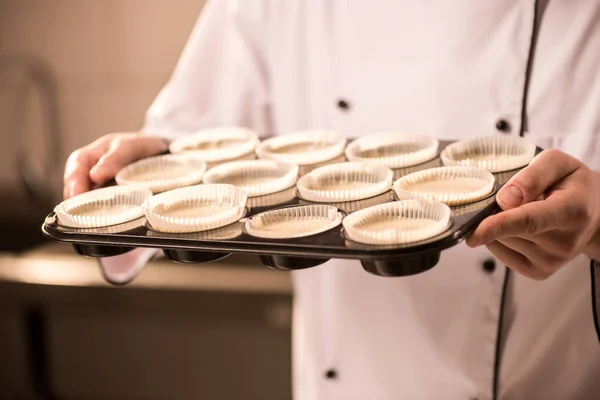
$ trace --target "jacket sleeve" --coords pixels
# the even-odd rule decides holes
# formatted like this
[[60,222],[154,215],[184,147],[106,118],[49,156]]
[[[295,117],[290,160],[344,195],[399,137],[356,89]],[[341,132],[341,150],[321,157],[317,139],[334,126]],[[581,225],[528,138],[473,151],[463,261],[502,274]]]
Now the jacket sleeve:
[[[266,46],[264,40],[267,27],[265,20],[265,8],[260,0],[212,0],[207,2],[170,79],[148,111],[142,131],[146,134],[170,139],[193,132],[199,129],[222,125],[236,125],[252,128],[262,135],[270,134],[267,62]],[[105,279],[114,284],[123,284],[132,280],[158,251],[153,249],[137,249],[122,255],[98,260]]]
[[249,127],[261,134],[270,134],[269,121],[269,108],[266,36],[268,26],[266,19],[266,8],[261,0],[210,0],[206,4],[170,79],[148,111],[143,131],[149,134],[172,138],[204,128],[220,125],[236,125]]

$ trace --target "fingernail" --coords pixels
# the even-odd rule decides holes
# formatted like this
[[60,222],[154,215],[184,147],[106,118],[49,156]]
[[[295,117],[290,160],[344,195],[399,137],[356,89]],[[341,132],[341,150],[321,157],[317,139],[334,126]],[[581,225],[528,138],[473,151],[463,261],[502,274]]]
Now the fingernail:
[[479,247],[481,244],[479,239],[467,239],[466,243],[468,247],[472,248]]
[[497,196],[500,201],[504,204],[510,207],[515,207],[519,206],[523,202],[524,196],[522,191],[517,186],[511,185],[500,190]]

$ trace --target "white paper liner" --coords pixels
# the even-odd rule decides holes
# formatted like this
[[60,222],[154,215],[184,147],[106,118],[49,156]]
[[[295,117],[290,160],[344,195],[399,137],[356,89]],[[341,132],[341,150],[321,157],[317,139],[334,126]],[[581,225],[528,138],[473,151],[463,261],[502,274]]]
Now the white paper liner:
[[385,132],[369,135],[355,140],[348,145],[345,152],[347,158],[351,161],[367,161],[380,163],[394,169],[412,166],[426,162],[436,157],[439,143],[436,139],[424,136],[406,133],[392,132]]
[[401,199],[415,198],[436,201],[440,201],[452,206],[470,203],[486,197],[494,190],[495,177],[486,170],[470,167],[454,166],[447,167],[432,168],[407,175],[397,180],[393,187],[397,195]]
[[207,184],[220,183],[224,183],[233,185],[245,191],[249,197],[256,197],[278,192],[293,186],[296,182],[298,174],[298,166],[290,163],[271,160],[256,160],[252,161],[239,161],[227,163],[214,167],[204,175],[203,182]]
[[289,188],[278,192],[263,196],[248,198],[247,204],[247,208],[258,208],[271,207],[279,205],[283,205],[295,199],[296,197],[296,188],[293,186]]
[[265,140],[256,148],[256,152],[259,158],[264,159],[270,159],[289,162],[299,165],[307,165],[325,162],[337,157],[342,154],[346,145],[346,138],[341,134],[337,132],[324,130],[295,132],[278,136]]
[[120,224],[134,220],[144,215],[142,204],[153,195],[148,188],[123,186],[112,186],[87,192],[64,201],[55,207],[54,211],[57,216],[59,225],[76,228],[94,228],[110,226]]
[[162,155],[143,159],[129,165],[118,172],[115,178],[116,182],[120,185],[129,185],[133,186],[146,187],[154,193],[158,193],[181,187],[193,185],[201,182],[203,175],[206,170],[206,162],[196,158],[177,155]]
[[333,164],[318,168],[298,180],[297,187],[301,197],[305,200],[317,202],[345,202],[359,200],[379,195],[390,189],[393,177],[393,173],[390,169],[383,165],[360,162],[346,162],[344,163]]
[[[188,232],[180,233],[168,232],[169,235],[175,235],[179,238],[183,238],[191,240],[218,240],[216,241],[234,239],[242,234],[242,224],[238,223],[232,223],[219,228],[198,232]],[[156,231],[149,229],[146,234],[148,237],[155,237],[164,238],[165,233]]]
[[[219,165],[221,165],[225,163],[236,161],[249,160],[256,160],[256,155],[254,150],[252,150],[252,151],[242,156],[231,159],[222,160],[220,161],[207,163],[207,170],[211,169]],[[188,152],[186,153],[181,153],[181,155],[184,155],[190,157],[194,157],[194,152]]]
[[299,166],[299,176],[302,176],[307,174],[318,168],[331,164],[338,163],[347,162],[346,158],[344,154],[342,154],[338,156],[331,159],[327,161],[314,164]]
[[273,239],[296,238],[310,236],[330,230],[337,226],[342,222],[343,214],[335,207],[327,205],[310,205],[304,206],[291,207],[269,211],[258,214],[248,219],[245,223],[245,228],[248,234],[257,237]]
[[144,226],[146,222],[145,218],[141,218],[143,215],[143,208],[142,210],[142,215],[133,220],[130,221],[108,226],[87,228],[71,228],[80,233],[96,233],[109,234],[122,233],[134,230]]
[[383,245],[406,244],[425,240],[438,235],[446,231],[450,225],[451,209],[443,203],[412,199],[388,203],[367,208],[349,215],[343,221],[343,226],[346,234],[351,240],[362,243],[377,245]]
[[428,169],[433,168],[440,167],[444,166],[438,156],[430,161],[419,164],[415,166],[401,168],[393,170],[394,174],[394,181],[408,174]]
[[385,192],[383,194],[368,198],[365,199],[347,202],[328,202],[327,205],[334,206],[340,210],[348,214],[359,210],[365,208],[372,206],[389,202],[395,200],[391,192]]
[[441,152],[440,157],[445,166],[458,165],[476,167],[487,170],[490,172],[500,172],[512,170],[525,166],[534,158],[536,150],[536,145],[520,137],[495,135],[491,136],[478,137],[459,141],[452,144],[447,147]]
[[245,156],[254,151],[254,149],[259,142],[257,134],[250,129],[241,127],[218,127],[216,128],[202,130],[192,135],[186,135],[173,141],[169,148],[170,152],[174,154],[185,153],[192,153],[208,163],[220,162],[226,160],[230,160]]
[[244,213],[247,196],[245,192],[231,185],[223,184],[213,184],[209,185],[197,185],[165,192],[154,196],[145,202],[143,206],[147,220],[155,231],[175,233],[196,232],[219,228],[239,220]]

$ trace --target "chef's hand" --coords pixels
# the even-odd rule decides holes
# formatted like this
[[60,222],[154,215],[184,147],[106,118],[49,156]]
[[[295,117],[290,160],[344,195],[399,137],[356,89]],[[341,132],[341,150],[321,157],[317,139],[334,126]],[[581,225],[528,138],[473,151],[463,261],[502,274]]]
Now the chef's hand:
[[497,194],[497,201],[503,211],[485,219],[467,240],[467,244],[472,247],[484,245],[501,261],[514,270],[532,279],[541,280],[550,276],[578,254],[583,253],[596,260],[600,259],[600,172],[590,170],[587,166],[576,159],[557,150],[546,150],[541,153],[525,168],[514,176]]
[[68,159],[65,167],[63,197],[69,198],[87,191],[97,185],[101,185],[112,179],[121,168],[137,160],[161,153],[167,150],[167,144],[163,139],[145,136],[138,133],[113,133],[102,137],[92,143],[73,152]]

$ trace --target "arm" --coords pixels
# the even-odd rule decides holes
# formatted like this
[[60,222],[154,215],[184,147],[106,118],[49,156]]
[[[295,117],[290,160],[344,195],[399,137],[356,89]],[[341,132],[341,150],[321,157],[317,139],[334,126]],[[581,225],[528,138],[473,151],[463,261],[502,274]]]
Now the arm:
[[269,133],[267,60],[265,40],[267,28],[265,10],[260,0],[242,1],[219,0],[207,2],[170,79],[148,111],[143,131],[150,135],[166,136],[170,138],[195,131],[199,129],[221,125],[238,125],[252,128],[261,133]]

